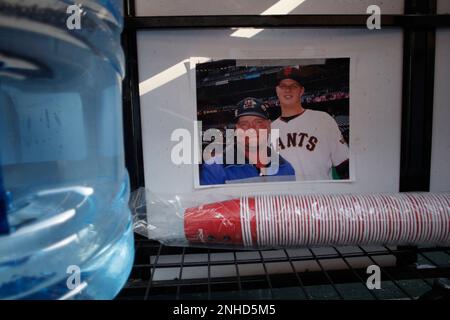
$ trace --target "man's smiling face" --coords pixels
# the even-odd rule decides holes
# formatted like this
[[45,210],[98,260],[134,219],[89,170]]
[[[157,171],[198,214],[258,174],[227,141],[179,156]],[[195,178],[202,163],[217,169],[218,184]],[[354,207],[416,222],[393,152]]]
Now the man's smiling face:
[[270,120],[264,118],[259,116],[245,115],[246,116],[241,116],[236,124],[236,129],[240,131],[237,134],[238,142],[240,146],[246,149],[251,148],[261,147],[263,148],[267,147],[268,136],[270,133]]
[[277,85],[276,90],[277,95],[281,105],[295,105],[300,104],[301,98],[304,92],[304,88],[296,81],[291,79],[284,79]]

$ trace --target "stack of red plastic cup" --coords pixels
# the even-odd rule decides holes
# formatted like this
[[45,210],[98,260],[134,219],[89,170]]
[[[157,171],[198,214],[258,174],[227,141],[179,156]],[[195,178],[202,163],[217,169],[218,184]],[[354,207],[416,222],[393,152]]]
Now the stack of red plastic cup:
[[227,244],[247,247],[306,246],[329,245],[382,244],[448,244],[450,240],[450,194],[416,193],[401,193],[397,194],[351,195],[295,195],[247,197],[190,208],[185,211],[185,236],[190,243],[210,243]]

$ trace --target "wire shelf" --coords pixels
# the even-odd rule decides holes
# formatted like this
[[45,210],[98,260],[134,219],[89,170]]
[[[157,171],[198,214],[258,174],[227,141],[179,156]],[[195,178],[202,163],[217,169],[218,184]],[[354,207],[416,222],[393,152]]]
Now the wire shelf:
[[[366,247],[330,247],[272,250],[234,251],[230,250],[164,246],[157,242],[148,240],[140,236],[136,236],[135,244],[136,256],[130,277],[117,299],[282,299],[320,300],[327,299],[347,300],[352,299],[377,300],[386,299],[449,299],[448,279],[450,275],[450,247],[390,247],[386,246]],[[368,273],[366,268],[370,265],[380,266],[381,278],[380,289],[368,289],[367,281],[372,272]]]

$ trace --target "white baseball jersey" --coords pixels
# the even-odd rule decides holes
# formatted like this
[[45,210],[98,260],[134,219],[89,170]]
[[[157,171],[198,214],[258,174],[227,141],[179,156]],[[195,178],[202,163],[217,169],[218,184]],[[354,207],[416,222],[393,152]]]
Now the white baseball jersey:
[[342,136],[337,124],[331,116],[325,112],[306,109],[302,114],[286,122],[279,118],[272,122],[272,129],[279,129],[279,136],[277,149],[284,158],[289,161],[295,170],[296,180],[328,180],[332,179],[332,166],[337,166],[349,158],[349,148]]

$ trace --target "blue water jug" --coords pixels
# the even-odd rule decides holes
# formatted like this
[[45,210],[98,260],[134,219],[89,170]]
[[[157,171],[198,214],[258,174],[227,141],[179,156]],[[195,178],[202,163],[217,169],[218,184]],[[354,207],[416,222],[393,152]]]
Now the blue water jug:
[[129,182],[124,160],[122,121],[121,82],[124,75],[124,60],[119,38],[123,25],[122,0],[0,0],[0,243],[0,299],[109,299],[114,297],[124,284],[130,272],[134,256],[131,218],[128,206],[129,194]]

